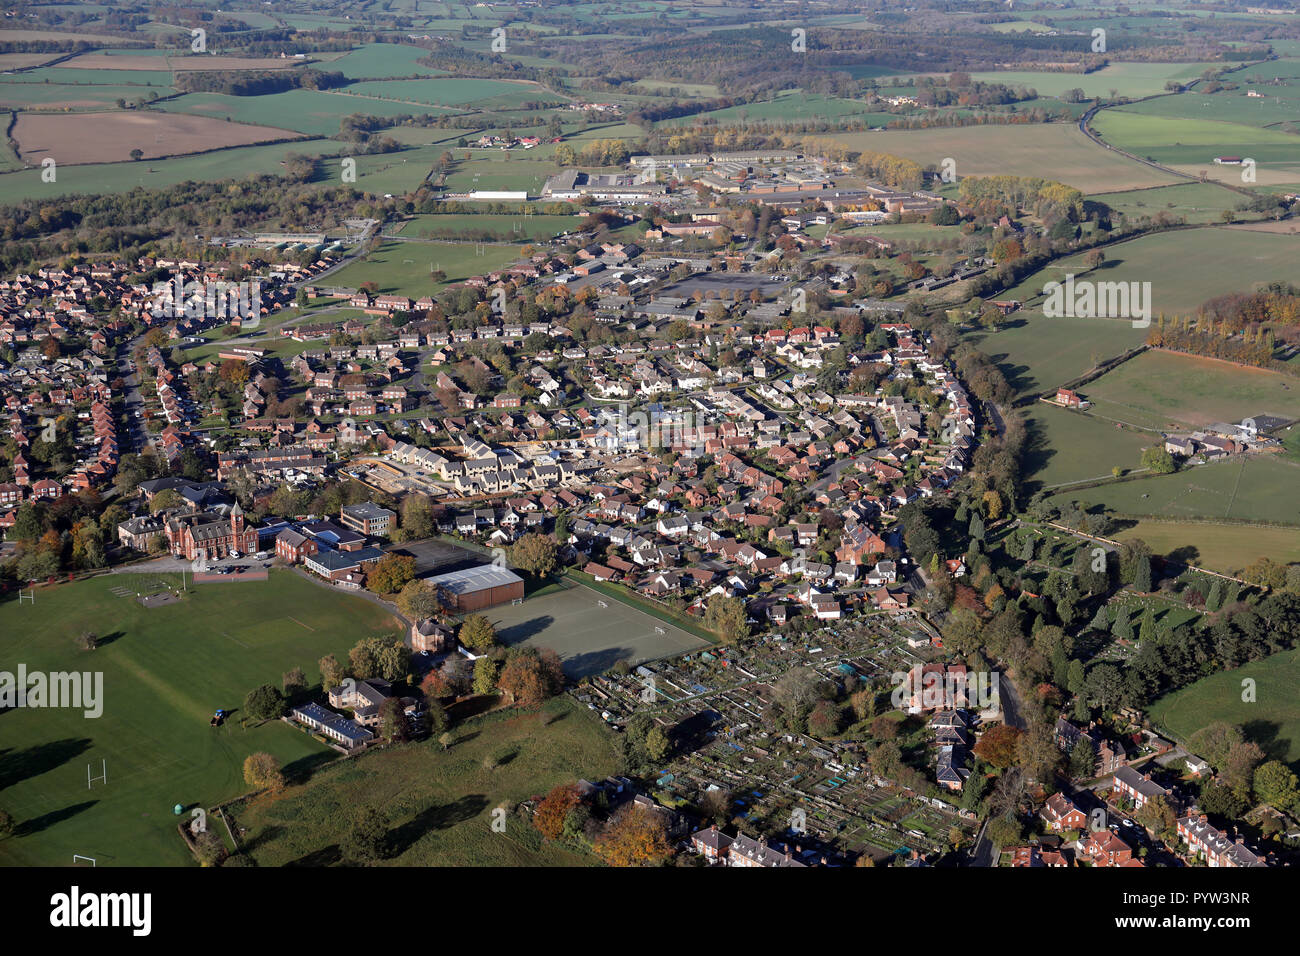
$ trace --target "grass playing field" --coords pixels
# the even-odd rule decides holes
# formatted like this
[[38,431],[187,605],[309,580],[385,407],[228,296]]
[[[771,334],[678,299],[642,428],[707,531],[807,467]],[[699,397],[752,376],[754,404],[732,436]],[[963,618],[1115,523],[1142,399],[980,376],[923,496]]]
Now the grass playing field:
[[510,240],[531,239],[547,239],[564,232],[573,230],[582,219],[578,216],[483,214],[454,214],[450,215],[419,215],[402,225],[400,232],[402,236],[421,237],[440,237],[483,236]]
[[[341,287],[359,287],[362,282],[375,281],[381,293],[402,294],[415,298],[436,293],[448,285],[507,265],[520,257],[519,246],[483,245],[472,243],[390,241],[383,243],[365,259],[348,265],[330,278]],[[446,273],[447,282],[437,283],[430,278],[430,271],[439,269]]]
[[[1152,721],[1184,740],[1209,724],[1220,721],[1241,726],[1248,738],[1260,745],[1270,759],[1284,760],[1295,770],[1300,770],[1300,696],[1295,692],[1300,683],[1300,651],[1293,650],[1270,656],[1237,669],[1211,675],[1192,685],[1157,701],[1149,708]],[[1256,701],[1242,701],[1242,681],[1247,678],[1256,681]]]
[[376,751],[326,769],[274,798],[264,796],[236,809],[234,815],[259,866],[326,865],[337,861],[354,813],[363,808],[380,808],[387,820],[391,865],[436,866],[585,865],[596,861],[543,842],[529,820],[507,812],[503,831],[493,830],[493,810],[500,806],[512,810],[517,803],[579,778],[599,780],[619,769],[613,736],[596,715],[567,698],[557,698],[532,711],[507,710],[473,718],[451,730],[454,740],[447,751],[435,740]]
[[501,605],[486,612],[496,627],[499,641],[507,645],[522,644],[556,650],[564,663],[566,674],[575,679],[605,671],[621,660],[634,664],[650,659],[691,652],[707,645],[705,641],[675,626],[579,584],[566,590],[530,598],[521,605]]
[[[145,610],[133,595],[156,580],[155,575],[115,574],[38,590],[35,605],[10,601],[0,607],[0,631],[5,671],[24,663],[30,671],[97,671],[103,674],[103,714],[89,719],[80,710],[19,708],[0,714],[0,805],[16,819],[17,833],[0,843],[0,864],[69,865],[74,853],[95,857],[100,865],[182,865],[192,860],[175,830],[174,804],[211,806],[246,791],[241,764],[249,753],[268,750],[290,769],[309,769],[334,752],[280,721],[243,729],[239,711],[247,692],[263,682],[280,686],[282,673],[300,666],[311,681],[320,682],[316,661],[325,654],[343,655],[362,637],[400,634],[396,620],[369,602],[311,583],[292,571],[274,571],[267,582],[201,584],[179,603]],[[89,629],[104,643],[92,653],[75,647],[76,636]],[[218,730],[208,725],[216,708],[235,709],[234,717]],[[107,783],[87,788],[87,763],[96,777],[107,760]]]

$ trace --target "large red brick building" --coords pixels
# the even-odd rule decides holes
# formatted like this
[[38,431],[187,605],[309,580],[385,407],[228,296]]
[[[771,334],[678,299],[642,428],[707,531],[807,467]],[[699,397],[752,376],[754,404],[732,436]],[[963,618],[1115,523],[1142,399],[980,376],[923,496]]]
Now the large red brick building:
[[169,519],[164,529],[170,552],[187,560],[224,558],[234,551],[249,554],[258,551],[258,535],[255,528],[246,527],[242,509],[237,502],[227,516],[217,512],[205,512],[178,515]]

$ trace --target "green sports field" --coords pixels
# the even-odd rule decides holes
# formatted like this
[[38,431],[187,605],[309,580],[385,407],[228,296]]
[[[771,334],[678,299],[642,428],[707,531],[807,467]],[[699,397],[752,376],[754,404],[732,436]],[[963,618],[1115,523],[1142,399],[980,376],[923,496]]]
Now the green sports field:
[[[401,294],[415,298],[436,293],[447,285],[500,268],[518,259],[520,255],[519,246],[479,245],[474,243],[424,242],[383,242],[367,259],[349,264],[330,278],[341,287],[358,287],[365,281],[377,282],[380,293]],[[436,283],[430,277],[430,270],[441,269],[447,276],[447,283]]]
[[[288,768],[307,769],[332,756],[331,750],[281,721],[243,729],[238,711],[247,692],[263,682],[280,687],[283,672],[301,666],[310,681],[319,681],[318,659],[329,652],[341,657],[362,637],[400,634],[397,620],[369,602],[317,585],[290,571],[274,571],[266,582],[201,584],[179,603],[145,610],[132,596],[116,596],[113,588],[145,588],[155,575],[117,574],[37,590],[35,605],[9,601],[0,607],[0,631],[5,671],[24,663],[30,671],[97,671],[103,674],[103,714],[87,719],[81,710],[20,708],[0,714],[0,805],[16,819],[16,835],[0,842],[0,865],[70,865],[73,853],[94,857],[100,866],[182,865],[192,861],[175,830],[174,804],[209,807],[245,792],[241,763],[251,752],[270,751]],[[92,653],[77,649],[74,640],[89,629],[104,643]],[[216,708],[235,709],[234,717],[218,730],[208,724]],[[87,764],[96,776],[107,760],[107,783],[87,788]]]
[[[1273,655],[1237,669],[1211,675],[1192,685],[1157,701],[1149,708],[1151,720],[1184,740],[1209,724],[1219,721],[1242,726],[1248,738],[1259,744],[1269,758],[1284,760],[1294,770],[1300,770],[1300,696],[1295,692],[1300,683],[1300,651],[1293,650]],[[1256,701],[1242,701],[1242,681],[1247,678],[1256,681]]]

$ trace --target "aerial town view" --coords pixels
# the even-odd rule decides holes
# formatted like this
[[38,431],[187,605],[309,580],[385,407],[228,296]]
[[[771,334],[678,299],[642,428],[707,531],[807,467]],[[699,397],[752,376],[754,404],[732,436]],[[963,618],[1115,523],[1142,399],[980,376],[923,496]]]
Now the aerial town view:
[[[199,870],[294,867],[303,903],[337,898],[337,866],[402,877],[402,868],[561,868],[668,887],[684,868],[945,869],[970,890],[1023,868],[1129,870],[1032,881],[1044,927],[1062,928],[1061,885],[1107,925],[1247,929],[1271,880],[1208,870],[1300,865],[1300,4],[1292,0],[818,0],[15,0],[0,21],[0,533],[0,868],[22,868],[43,891],[33,921],[55,927],[127,926],[140,913],[108,899],[113,871],[142,870],[156,893],[191,885],[220,902],[263,882]],[[1179,917],[1158,908],[1210,885],[1230,891]],[[894,893],[908,874],[835,876]],[[367,879],[345,898],[369,909],[386,894]],[[738,875],[695,874],[711,895]]]

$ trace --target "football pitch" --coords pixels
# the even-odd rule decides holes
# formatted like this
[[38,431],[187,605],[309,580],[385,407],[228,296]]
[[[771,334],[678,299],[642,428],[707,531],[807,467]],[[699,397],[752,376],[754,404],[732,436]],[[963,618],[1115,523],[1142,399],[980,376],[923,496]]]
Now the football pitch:
[[[369,602],[316,585],[289,571],[273,571],[268,582],[196,586],[177,603],[146,609],[134,598],[137,582],[116,574],[37,590],[35,604],[10,601],[0,607],[0,644],[4,671],[102,673],[101,716],[87,718],[84,709],[22,707],[0,712],[0,806],[15,818],[15,835],[0,841],[0,865],[70,865],[74,854],[94,858],[99,866],[182,865],[193,862],[176,831],[173,805],[210,807],[245,792],[241,764],[251,752],[270,751],[291,774],[333,758],[333,751],[279,720],[244,729],[240,711],[246,693],[264,682],[280,688],[283,673],[300,666],[311,684],[319,681],[317,660],[330,652],[342,658],[361,637],[400,634],[397,620]],[[101,645],[94,651],[81,650],[76,641],[84,630],[97,634]],[[218,707],[235,712],[221,728],[212,728],[208,719]]]
[[496,627],[498,640],[505,645],[521,644],[554,650],[562,659],[566,675],[571,679],[603,672],[621,660],[632,664],[676,654],[684,654],[708,646],[708,642],[678,627],[582,585],[576,585],[558,593],[552,592],[528,599],[520,605],[502,605],[484,612]]

